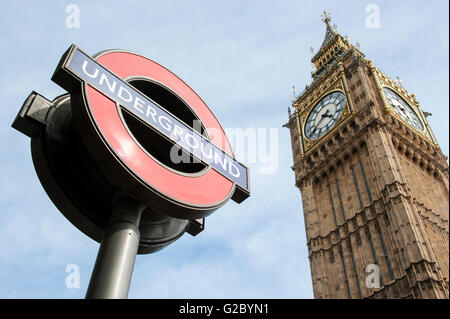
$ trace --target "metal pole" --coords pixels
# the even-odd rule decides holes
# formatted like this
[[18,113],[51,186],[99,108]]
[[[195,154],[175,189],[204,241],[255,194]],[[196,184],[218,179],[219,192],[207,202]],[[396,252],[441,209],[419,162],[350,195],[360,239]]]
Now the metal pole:
[[121,197],[114,201],[110,222],[105,229],[86,295],[86,299],[122,299],[127,298],[136,256],[138,249],[140,238],[139,225],[142,212],[146,207],[129,197]]

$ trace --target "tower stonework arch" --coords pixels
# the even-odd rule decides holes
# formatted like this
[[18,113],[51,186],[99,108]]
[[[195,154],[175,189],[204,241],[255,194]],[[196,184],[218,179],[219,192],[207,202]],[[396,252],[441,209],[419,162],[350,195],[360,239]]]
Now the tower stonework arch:
[[[301,193],[313,287],[315,298],[449,298],[449,172],[447,162],[415,96],[372,64],[359,47],[353,45],[330,25],[330,18],[325,13],[326,35],[320,49],[314,54],[311,61],[315,66],[312,83],[293,100],[293,109],[285,126],[290,130],[293,155],[295,182]],[[374,275],[378,276],[374,282],[369,281]]]

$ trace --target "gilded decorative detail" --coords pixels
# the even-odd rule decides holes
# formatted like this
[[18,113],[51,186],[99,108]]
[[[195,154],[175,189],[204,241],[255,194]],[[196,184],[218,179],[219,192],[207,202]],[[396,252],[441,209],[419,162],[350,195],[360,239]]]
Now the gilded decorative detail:
[[[304,148],[302,144],[302,155],[305,155],[322,143],[322,141],[326,139],[336,131],[341,125],[343,123],[347,121],[353,109],[351,99],[346,88],[345,77],[343,74],[343,69],[339,69],[335,74],[333,74],[325,81],[321,85],[303,101],[297,101],[298,111],[297,117],[299,117],[302,125],[298,124],[298,134],[304,139]],[[321,99],[334,91],[342,92],[346,97],[346,101],[344,109],[339,119],[332,128],[323,136],[316,140],[308,139],[305,135],[305,130],[306,120],[312,110]]]
[[421,131],[415,129],[420,135],[430,140],[433,144],[437,145],[437,141],[432,132],[427,120],[426,119],[414,94],[409,94],[406,89],[402,87],[396,82],[391,79],[385,74],[378,69],[372,66],[371,69],[374,75],[377,85],[379,91],[382,97],[383,102],[386,110],[389,115],[394,117],[398,119],[407,125],[410,126],[408,123],[395,112],[390,104],[387,100],[385,96],[383,90],[383,86],[391,89],[406,101],[406,102],[418,116],[424,125],[424,129]]

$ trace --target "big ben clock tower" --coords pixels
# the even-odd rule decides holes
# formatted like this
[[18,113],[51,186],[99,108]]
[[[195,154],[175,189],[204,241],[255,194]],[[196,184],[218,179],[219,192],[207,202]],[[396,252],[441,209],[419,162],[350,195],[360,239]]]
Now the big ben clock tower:
[[315,298],[449,298],[449,177],[448,166],[416,97],[373,65],[361,51],[338,33],[325,12],[326,35],[321,47],[312,58],[314,67],[312,83],[293,101],[294,112],[289,112],[289,121],[285,126],[290,128],[296,185],[301,192],[314,294]]

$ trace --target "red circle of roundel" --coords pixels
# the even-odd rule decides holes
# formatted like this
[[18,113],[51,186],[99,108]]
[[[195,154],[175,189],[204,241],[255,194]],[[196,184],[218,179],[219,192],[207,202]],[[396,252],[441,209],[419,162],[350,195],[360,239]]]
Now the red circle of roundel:
[[[228,200],[234,190],[234,183],[211,168],[202,175],[179,174],[163,166],[149,155],[134,141],[122,120],[115,102],[106,97],[88,84],[85,91],[90,110],[99,130],[113,151],[127,167],[143,181],[158,192],[171,199],[186,205],[197,207],[215,206]],[[112,51],[103,54],[96,58],[98,62],[123,79],[135,76],[146,77],[163,84],[176,93],[189,105],[207,129],[213,129],[222,135],[211,135],[211,141],[225,152],[232,156],[231,147],[223,129],[211,111],[201,99],[190,87],[174,74],[159,64],[147,58],[130,52]]]

